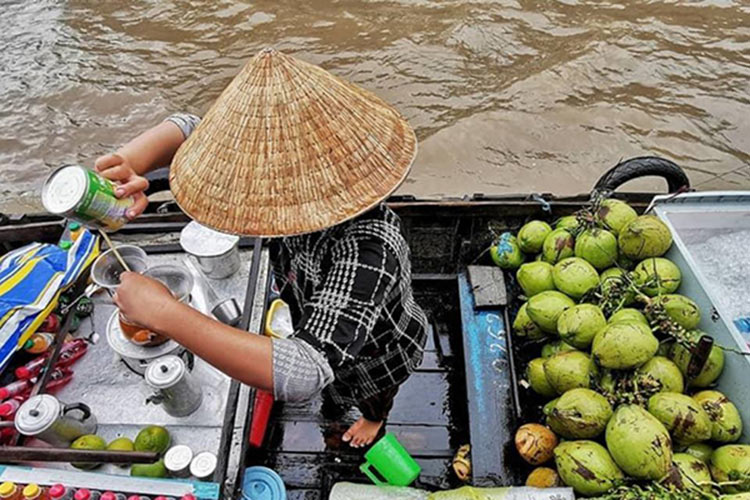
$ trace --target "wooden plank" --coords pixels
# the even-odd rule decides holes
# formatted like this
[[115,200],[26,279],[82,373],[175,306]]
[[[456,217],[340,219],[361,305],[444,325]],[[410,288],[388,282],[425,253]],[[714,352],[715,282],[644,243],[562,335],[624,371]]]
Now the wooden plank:
[[468,266],[468,275],[474,297],[476,308],[506,306],[507,302],[506,286],[502,269],[495,266]]
[[513,443],[513,435],[516,425],[513,404],[510,369],[502,308],[476,310],[474,298],[467,274],[463,272],[459,276],[459,297],[461,310],[466,378],[472,465],[473,484],[483,486],[519,484],[521,480],[513,466],[518,460]]

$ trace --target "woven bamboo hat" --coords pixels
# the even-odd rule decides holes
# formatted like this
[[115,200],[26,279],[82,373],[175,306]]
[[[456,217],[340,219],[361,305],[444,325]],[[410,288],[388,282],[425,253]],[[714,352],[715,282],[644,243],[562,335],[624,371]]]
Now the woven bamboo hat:
[[178,150],[171,166],[170,183],[176,201],[185,212],[200,223],[223,232],[266,237],[295,235],[324,229],[363,213],[390,195],[405,178],[416,153],[416,137],[408,123],[396,110],[374,95],[317,67],[271,49],[265,49],[249,61],[218,98],[194,131]]

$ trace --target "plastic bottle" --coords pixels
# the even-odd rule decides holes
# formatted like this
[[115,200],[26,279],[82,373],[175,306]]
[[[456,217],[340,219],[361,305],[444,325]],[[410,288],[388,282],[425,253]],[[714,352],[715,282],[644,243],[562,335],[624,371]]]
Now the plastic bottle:
[[146,496],[136,495],[132,495],[128,497],[127,496],[127,500],[151,500],[150,497]]
[[[77,339],[70,342],[66,342],[61,349],[59,359],[54,368],[61,368],[71,365],[87,352],[88,347],[85,340],[81,339]],[[39,374],[46,362],[49,353],[46,353],[17,368],[15,372],[16,378],[24,380],[29,379]]]
[[12,482],[4,482],[0,484],[0,500],[21,500],[22,488],[14,483]]
[[38,332],[31,336],[24,346],[24,350],[32,354],[41,354],[46,352],[51,347],[54,342],[55,338],[52,333]]
[[45,319],[37,330],[39,332],[55,333],[59,330],[61,323],[60,317],[56,313],[51,313]]
[[70,237],[72,241],[76,241],[80,236],[83,232],[81,229],[81,225],[79,223],[75,222],[71,222],[68,227],[68,228],[70,232]]
[[91,500],[91,491],[85,488],[81,488],[76,491],[74,495],[74,500]]
[[17,411],[26,399],[26,397],[22,396],[16,396],[15,398],[9,399],[2,403],[0,403],[0,420],[13,420],[15,415]]
[[74,494],[74,490],[70,488],[66,488],[63,484],[55,484],[49,488],[48,493],[50,500],[73,500]]
[[46,494],[45,489],[34,483],[30,483],[23,488],[22,493],[22,500],[45,500],[49,498]]
[[18,380],[0,388],[0,401],[20,395],[25,392],[30,391],[33,385],[29,380]]
[[126,500],[127,498],[125,494],[112,492],[113,491],[104,491],[99,498],[99,500]]

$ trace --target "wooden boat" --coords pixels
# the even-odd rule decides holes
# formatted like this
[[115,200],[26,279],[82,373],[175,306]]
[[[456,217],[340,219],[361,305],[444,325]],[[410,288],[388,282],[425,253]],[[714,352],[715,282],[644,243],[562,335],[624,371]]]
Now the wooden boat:
[[[415,296],[431,317],[432,329],[423,365],[401,389],[387,426],[423,466],[418,485],[432,490],[459,486],[450,463],[459,445],[472,444],[472,485],[521,485],[528,470],[516,456],[512,443],[514,430],[536,403],[519,398],[516,369],[523,354],[514,349],[508,330],[513,288],[508,282],[509,295],[500,306],[487,309],[475,308],[474,295],[466,269],[468,265],[490,263],[486,251],[496,233],[519,228],[527,220],[539,217],[550,221],[578,210],[591,199],[589,194],[567,197],[546,194],[493,196],[478,194],[458,199],[422,200],[407,196],[392,197],[387,203],[400,215],[411,250]],[[220,485],[221,498],[238,498],[244,466],[265,465],[277,471],[285,481],[290,499],[325,499],[333,483],[344,480],[365,482],[358,468],[363,455],[340,441],[343,425],[356,417],[352,411],[336,421],[326,417],[320,398],[306,405],[276,405],[263,447],[249,449],[247,439],[253,412],[252,391],[234,382],[228,390],[218,450],[219,466],[213,480]],[[117,241],[137,242],[151,255],[179,255],[178,234],[189,220],[172,202],[151,203],[148,212],[116,234]],[[65,228],[65,221],[41,213],[18,216],[0,216],[0,247],[6,251],[33,241],[57,243]],[[669,192],[685,191],[689,186],[687,178],[678,166],[660,158],[646,157],[621,162],[600,179],[594,190],[613,191],[626,181],[648,174],[666,178]],[[268,273],[263,272],[260,258],[246,261],[249,276],[233,293],[240,296],[247,290],[242,327],[251,330],[259,325],[269,289]],[[654,195],[646,193],[616,193],[640,211],[646,208]],[[152,192],[167,188],[165,178],[152,178]],[[241,240],[241,249],[260,248],[258,241]]]

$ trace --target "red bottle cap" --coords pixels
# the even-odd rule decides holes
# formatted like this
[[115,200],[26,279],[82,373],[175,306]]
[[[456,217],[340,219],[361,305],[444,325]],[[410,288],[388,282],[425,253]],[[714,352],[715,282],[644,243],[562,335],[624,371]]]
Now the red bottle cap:
[[10,394],[9,390],[3,387],[4,388],[0,388],[0,400],[2,400],[7,399],[10,395]]
[[101,494],[100,499],[101,500],[116,500],[116,494],[110,491],[106,491]]
[[59,498],[65,495],[66,491],[66,489],[64,485],[60,484],[55,484],[49,488],[48,492],[51,499]]
[[74,500],[89,500],[91,496],[91,494],[89,490],[84,488],[77,490],[74,496]]
[[25,366],[21,366],[15,370],[15,373],[16,377],[23,380],[31,378],[31,371],[27,368]]
[[8,402],[0,404],[0,418],[9,416],[14,411],[14,407]]
[[141,500],[141,496],[139,495],[132,495],[128,497],[127,500]]
[[182,495],[181,500],[197,500],[195,496],[191,494],[187,494],[183,496]]

